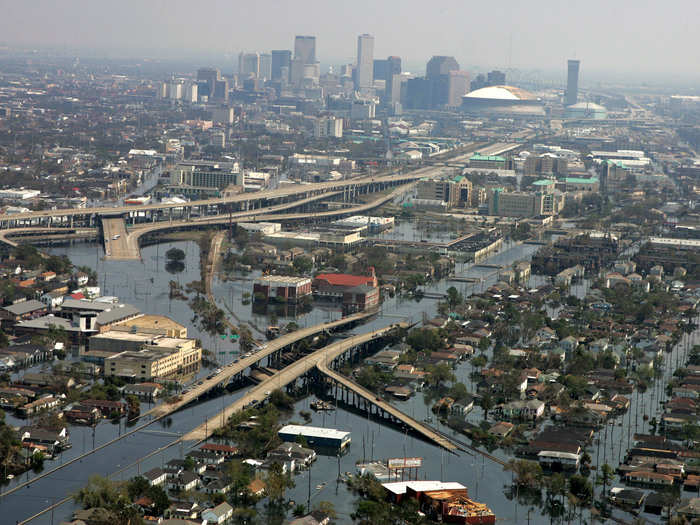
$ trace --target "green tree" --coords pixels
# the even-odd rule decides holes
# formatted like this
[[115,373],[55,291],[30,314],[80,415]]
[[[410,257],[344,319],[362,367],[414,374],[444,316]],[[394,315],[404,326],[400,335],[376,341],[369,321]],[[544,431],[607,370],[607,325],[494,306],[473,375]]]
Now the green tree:
[[273,502],[279,503],[283,501],[287,488],[293,488],[295,484],[289,473],[283,472],[281,464],[275,462],[270,466],[266,480],[267,494],[270,500]]
[[443,383],[455,381],[455,376],[453,371],[447,363],[437,363],[439,364],[426,366],[427,375],[426,376],[427,383],[436,389],[441,387]]
[[312,259],[306,256],[298,256],[294,258],[292,265],[297,274],[306,274],[310,272],[313,268],[313,263]]
[[449,306],[452,311],[459,305],[463,303],[464,299],[461,293],[453,286],[447,289],[447,301]]
[[410,331],[406,339],[406,342],[417,351],[425,351],[430,352],[438,350],[443,346],[443,342],[437,330],[429,328],[417,328]]
[[248,494],[248,487],[252,479],[251,467],[241,461],[235,461],[228,462],[226,471],[231,482],[231,489],[230,493],[232,502],[234,506],[238,504],[241,498],[246,501]]
[[608,484],[613,478],[615,473],[613,468],[608,464],[606,463],[601,466],[601,475],[603,486],[603,493],[605,497],[607,494],[607,488]]
[[335,507],[333,503],[328,501],[320,501],[314,505],[314,510],[322,512],[326,515],[332,520],[337,518],[337,513]]
[[74,494],[74,500],[86,509],[101,507],[110,508],[117,504],[123,496],[122,492],[108,479],[102,476],[96,475],[92,475],[87,484]]
[[482,396],[480,404],[483,410],[484,414],[484,420],[488,419],[488,412],[492,409],[494,405],[494,401],[492,397],[488,392]]
[[185,252],[179,248],[173,247],[166,251],[166,256],[168,260],[175,261],[180,261],[180,262],[185,260],[186,256]]
[[461,382],[457,382],[452,385],[448,392],[448,396],[452,398],[456,401],[460,403],[464,403],[469,397],[469,393],[465,385]]
[[569,478],[570,493],[580,500],[583,504],[587,505],[592,502],[594,493],[592,485],[588,479],[579,475],[574,475]]
[[543,472],[541,467],[538,462],[518,459],[511,459],[503,469],[513,472],[515,485],[532,489],[539,489],[543,476]]

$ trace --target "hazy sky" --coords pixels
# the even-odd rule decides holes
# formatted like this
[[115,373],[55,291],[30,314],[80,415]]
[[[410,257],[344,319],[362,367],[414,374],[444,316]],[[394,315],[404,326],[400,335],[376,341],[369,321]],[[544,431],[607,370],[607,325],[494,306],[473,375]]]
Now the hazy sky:
[[82,49],[111,55],[130,56],[189,57],[200,54],[218,55],[248,50],[292,49],[294,34],[317,35],[317,55],[323,63],[351,62],[355,56],[357,35],[366,32],[375,35],[375,56],[400,55],[407,64],[423,64],[433,54],[454,55],[462,66],[533,68],[565,71],[565,60],[573,56],[582,59],[582,76],[588,71],[631,73],[638,77],[650,73],[670,73],[690,77],[700,76],[700,29],[700,3],[696,0],[516,0],[444,0],[440,1],[410,0],[227,0],[0,0],[0,41],[13,45]]

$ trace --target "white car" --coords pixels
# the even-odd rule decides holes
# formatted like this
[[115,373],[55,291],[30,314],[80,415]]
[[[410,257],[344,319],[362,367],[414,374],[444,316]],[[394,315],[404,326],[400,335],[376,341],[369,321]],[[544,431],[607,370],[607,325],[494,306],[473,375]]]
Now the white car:
[[116,240],[120,238],[120,234],[117,234],[113,236],[112,239],[112,240]]

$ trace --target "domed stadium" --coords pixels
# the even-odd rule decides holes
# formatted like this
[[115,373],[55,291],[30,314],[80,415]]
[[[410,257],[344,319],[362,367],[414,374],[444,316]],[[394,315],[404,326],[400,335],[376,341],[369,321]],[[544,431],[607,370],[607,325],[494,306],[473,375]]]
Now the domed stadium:
[[462,97],[462,110],[467,113],[480,115],[497,114],[511,115],[540,116],[544,115],[544,109],[541,100],[531,93],[516,87],[502,85],[504,86],[491,86],[478,89],[467,94]]
[[608,116],[606,107],[590,102],[579,102],[579,103],[566,107],[565,113],[566,119],[598,120],[607,119]]

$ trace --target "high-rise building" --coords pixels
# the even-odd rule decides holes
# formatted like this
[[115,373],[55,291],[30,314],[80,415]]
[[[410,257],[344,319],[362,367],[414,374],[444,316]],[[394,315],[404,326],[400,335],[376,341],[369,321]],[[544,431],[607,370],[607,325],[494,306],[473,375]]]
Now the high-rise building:
[[168,91],[168,95],[170,99],[174,100],[178,100],[182,98],[183,92],[183,87],[182,83],[176,81],[169,84]]
[[198,102],[198,84],[193,82],[187,85],[185,97],[187,102],[194,103]]
[[246,78],[250,76],[258,77],[260,72],[260,55],[257,53],[239,53],[239,74],[241,78]]
[[402,98],[402,104],[407,109],[426,109],[431,107],[433,97],[432,92],[433,82],[426,78],[420,77],[407,79],[406,84],[405,94]]
[[303,64],[307,64],[316,62],[316,36],[301,36],[297,35],[295,39],[294,59],[301,59]]
[[197,72],[197,81],[201,82],[206,84],[206,89],[202,89],[200,95],[205,95],[209,97],[212,97],[214,93],[216,85],[216,82],[221,80],[221,74],[220,70],[212,68],[200,68]]
[[[271,53],[271,79],[274,81],[282,80],[282,68],[287,67],[287,74],[289,74],[289,70],[291,65],[292,53],[290,50],[273,50]],[[289,80],[287,77],[283,80]]]
[[374,79],[384,79],[387,77],[388,63],[387,59],[373,59],[373,75]]
[[159,86],[158,87],[158,98],[164,99],[168,97],[168,83],[166,82],[161,82]]
[[315,138],[325,138],[329,137],[336,138],[342,138],[343,134],[343,119],[332,116],[324,116],[318,118],[315,123],[314,134]]
[[430,84],[430,96],[428,104],[425,108],[437,108],[445,106],[449,104],[449,94],[450,72],[459,70],[459,65],[453,56],[433,56],[429,61],[426,67],[426,78]]
[[396,56],[391,56],[386,59],[387,65],[387,76],[396,74],[400,74],[402,71],[402,62],[400,57]]
[[259,75],[258,75],[261,80],[271,80],[272,59],[271,54],[264,53],[259,55]]
[[568,60],[568,67],[567,84],[565,105],[569,106],[577,103],[578,95],[578,82],[580,62],[579,60]]
[[374,37],[368,34],[363,34],[358,37],[357,48],[357,56],[356,89],[364,94],[371,94],[373,89],[373,59]]
[[484,74],[480,74],[471,82],[470,87],[470,91],[474,91],[485,87],[494,86],[501,86],[506,85],[506,77],[505,73],[495,70],[490,72],[485,76]]
[[210,97],[210,99],[215,100],[226,102],[228,101],[228,97],[229,85],[227,79],[224,79],[216,81],[213,93]]
[[385,96],[388,104],[400,103],[401,97],[402,83],[403,79],[401,74],[397,73],[392,75],[387,81],[385,89]]
[[502,71],[495,70],[488,73],[487,78],[487,86],[500,86],[506,84],[506,75]]
[[469,72],[463,71],[456,71],[454,70],[449,72],[448,79],[448,86],[447,107],[457,107],[461,105],[463,96],[469,92],[470,80]]
[[450,56],[434,56],[427,62],[426,73],[426,78],[430,79],[430,80],[439,78],[439,77],[448,75],[450,71],[459,70],[459,65],[455,58]]
[[309,83],[317,82],[318,76],[314,79],[309,77],[311,69],[304,66],[317,64],[316,57],[316,38],[313,36],[302,36],[298,35],[295,38],[294,58],[291,65],[290,79],[292,84],[297,87],[301,87]]

